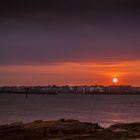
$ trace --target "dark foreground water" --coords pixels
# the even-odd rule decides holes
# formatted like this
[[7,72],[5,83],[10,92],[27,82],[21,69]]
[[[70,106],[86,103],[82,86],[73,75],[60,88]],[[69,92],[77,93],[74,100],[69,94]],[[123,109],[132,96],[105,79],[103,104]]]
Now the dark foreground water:
[[27,122],[35,120],[54,120],[63,118],[68,119],[75,119],[83,121],[96,122],[103,126],[108,126],[115,123],[124,122],[128,123],[129,122],[140,122],[140,95],[33,95],[33,94],[28,96],[28,99],[25,99],[25,95],[11,94],[0,94],[0,124],[2,124],[20,121],[25,122]]

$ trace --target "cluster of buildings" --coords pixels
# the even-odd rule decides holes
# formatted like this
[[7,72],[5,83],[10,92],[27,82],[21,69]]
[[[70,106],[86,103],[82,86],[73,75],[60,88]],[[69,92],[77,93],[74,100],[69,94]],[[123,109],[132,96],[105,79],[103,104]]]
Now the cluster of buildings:
[[140,94],[140,87],[124,86],[103,86],[99,85],[87,86],[67,86],[69,85],[63,86],[58,86],[54,85],[50,86],[51,85],[47,86],[4,86],[0,87],[0,93],[33,93],[56,94],[66,93],[67,94]]

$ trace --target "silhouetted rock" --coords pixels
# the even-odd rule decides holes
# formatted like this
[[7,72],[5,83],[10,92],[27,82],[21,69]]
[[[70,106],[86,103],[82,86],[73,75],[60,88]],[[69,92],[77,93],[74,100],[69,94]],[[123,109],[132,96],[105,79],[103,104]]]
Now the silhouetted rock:
[[22,123],[15,123],[8,125],[4,125],[0,126],[0,140],[57,140],[106,140],[126,140],[130,138],[132,139],[135,138],[140,138],[140,123],[124,124],[117,124],[105,129],[100,126],[96,123],[94,124],[85,122],[81,122],[76,120],[70,120],[60,119],[62,120],[54,121],[45,121],[39,120],[29,123],[24,124]]

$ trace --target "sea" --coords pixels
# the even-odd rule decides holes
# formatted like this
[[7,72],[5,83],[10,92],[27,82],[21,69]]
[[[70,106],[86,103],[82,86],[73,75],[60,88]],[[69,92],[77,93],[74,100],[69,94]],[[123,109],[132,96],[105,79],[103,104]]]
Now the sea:
[[23,123],[30,122],[36,120],[43,120],[47,121],[49,120],[70,119],[79,120],[85,122],[100,123],[98,124],[104,127],[107,127],[113,124],[119,123],[123,123],[140,122],[140,95],[80,95],[70,94],[50,95],[32,94],[28,95],[28,99],[24,94],[0,94],[0,125],[5,124],[7,124],[15,122],[25,122]]

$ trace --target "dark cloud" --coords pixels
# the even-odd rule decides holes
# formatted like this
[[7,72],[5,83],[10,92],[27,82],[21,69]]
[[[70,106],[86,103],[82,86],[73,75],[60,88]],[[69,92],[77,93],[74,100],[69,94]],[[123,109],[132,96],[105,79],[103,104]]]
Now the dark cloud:
[[47,13],[54,13],[58,15],[62,14],[63,15],[68,15],[66,14],[72,15],[77,13],[82,14],[93,13],[98,12],[96,13],[103,11],[103,12],[108,11],[123,11],[136,12],[140,11],[140,4],[139,0],[43,0],[45,1],[37,0],[5,0],[0,2],[0,8],[1,14],[6,15],[13,15],[11,14],[17,15],[26,14],[34,12],[38,12],[41,11]]
[[19,1],[15,0],[11,1],[6,0],[0,3],[0,64],[44,64],[62,62],[83,62],[87,61],[94,62],[114,62],[128,60],[139,60],[140,44],[139,37],[140,39],[140,14],[139,1],[135,0],[74,0],[57,0],[39,1],[25,0]]
[[139,33],[140,29],[138,26],[122,25],[116,23],[109,25],[100,25],[85,23],[78,22],[77,24],[71,25],[68,24],[64,26],[54,26],[56,25],[48,26],[38,26],[38,24],[33,26],[32,25],[20,23],[15,26],[11,27],[11,24],[7,25],[8,29],[2,29],[0,35],[0,64],[42,64],[62,62],[83,62],[87,61],[94,62],[103,62],[131,60],[136,60],[140,59],[139,55],[140,49]]

